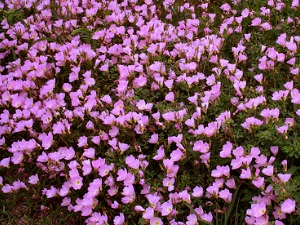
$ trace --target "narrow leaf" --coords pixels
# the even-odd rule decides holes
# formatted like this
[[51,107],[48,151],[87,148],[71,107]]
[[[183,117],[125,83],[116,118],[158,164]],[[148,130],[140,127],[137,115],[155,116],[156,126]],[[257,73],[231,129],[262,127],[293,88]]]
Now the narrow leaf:
[[242,184],[239,184],[236,189],[231,202],[228,209],[226,213],[224,224],[227,225],[227,222],[228,220],[234,205],[238,194],[239,189],[241,185]]

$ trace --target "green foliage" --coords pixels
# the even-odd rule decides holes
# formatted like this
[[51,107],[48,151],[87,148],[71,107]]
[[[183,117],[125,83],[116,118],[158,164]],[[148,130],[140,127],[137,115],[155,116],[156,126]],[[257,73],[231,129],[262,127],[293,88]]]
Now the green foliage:
[[[217,60],[226,59],[244,73],[240,81],[246,81],[246,88],[241,88],[239,96],[233,86],[234,80],[230,78],[235,72],[230,71],[225,73],[225,68],[221,67],[219,61],[213,63],[208,61],[211,56],[206,47],[197,68],[206,76],[216,75],[216,80],[222,84],[220,97],[210,102],[207,110],[202,106],[200,117],[196,119],[194,128],[183,123],[197,110],[195,105],[186,100],[196,92],[200,95],[196,104],[201,105],[201,98],[212,88],[203,79],[189,86],[185,81],[174,83],[172,90],[175,95],[175,101],[166,101],[165,96],[171,91],[162,84],[158,90],[152,90],[151,82],[157,83],[147,67],[156,61],[163,62],[168,72],[172,69],[178,77],[184,72],[179,66],[181,56],[169,57],[165,54],[151,56],[146,47],[135,49],[137,53],[143,53],[149,57],[143,68],[149,82],[141,88],[134,88],[134,96],[117,95],[116,87],[118,86],[120,72],[115,64],[109,61],[108,71],[100,71],[94,60],[84,59],[73,64],[80,64],[82,71],[91,70],[96,85],[87,88],[80,100],[80,105],[91,90],[95,90],[99,99],[108,93],[115,102],[120,99],[124,104],[123,116],[130,112],[139,113],[149,118],[148,124],[144,126],[145,131],[136,135],[135,128],[138,122],[133,119],[123,124],[115,121],[111,124],[119,128],[118,138],[131,146],[123,153],[117,150],[113,151],[108,140],[101,140],[101,144],[96,146],[96,157],[104,157],[107,163],[114,163],[115,168],[110,174],[115,179],[115,172],[122,168],[127,168],[125,157],[131,155],[137,157],[143,153],[150,164],[144,172],[145,183],[150,185],[150,193],[158,192],[164,199],[168,199],[169,190],[161,185],[167,173],[162,161],[155,161],[153,157],[160,145],[165,145],[166,159],[178,146],[174,143],[168,145],[168,137],[183,134],[182,147],[183,156],[178,163],[179,169],[174,186],[174,192],[191,189],[197,186],[207,187],[215,180],[211,175],[216,166],[231,166],[232,158],[220,158],[220,152],[224,144],[229,140],[234,147],[243,146],[246,154],[250,154],[252,147],[259,147],[260,151],[269,160],[274,154],[274,175],[267,177],[260,172],[256,175],[255,159],[236,170],[231,170],[230,176],[221,178],[227,181],[230,177],[239,182],[236,189],[231,189],[233,196],[229,203],[217,197],[214,203],[206,201],[207,197],[193,199],[196,204],[212,211],[216,225],[242,224],[247,210],[253,201],[253,197],[262,194],[268,185],[273,186],[278,198],[274,204],[279,204],[287,198],[295,199],[299,205],[300,167],[298,161],[300,154],[299,124],[300,120],[296,113],[300,106],[291,102],[291,96],[279,101],[272,101],[272,94],[276,91],[283,90],[283,85],[293,79],[295,87],[299,87],[299,76],[290,73],[290,66],[283,62],[274,61],[274,69],[263,70],[259,68],[258,62],[267,52],[261,48],[274,47],[277,51],[286,55],[286,61],[295,56],[296,60],[295,67],[299,67],[299,51],[292,53],[282,46],[277,44],[278,32],[274,27],[280,25],[280,32],[290,35],[300,33],[299,26],[294,27],[287,22],[282,20],[289,16],[297,16],[300,12],[286,7],[280,12],[272,7],[269,16],[262,16],[260,12],[262,7],[267,5],[267,1],[242,1],[236,6],[232,5],[238,16],[244,8],[252,9],[253,15],[243,19],[241,33],[228,30],[237,27],[237,22],[232,22],[221,34],[220,27],[225,18],[233,16],[223,12],[219,7],[228,1],[211,1],[207,11],[198,6],[199,2],[195,0],[188,1],[195,11],[180,8],[186,1],[178,1],[169,9],[164,8],[162,1],[154,0],[158,9],[158,18],[175,26],[185,22],[194,15],[201,20],[194,38],[199,39],[210,36],[203,31],[207,27],[214,28],[210,33],[223,38]],[[42,188],[62,184],[65,178],[57,173],[49,180],[49,175],[33,166],[28,166],[21,174],[16,165],[12,165],[10,172],[5,174],[5,182],[12,182],[20,176],[28,177],[33,172],[41,175],[40,185],[36,188],[30,186],[28,191],[18,191],[0,203],[1,212],[0,223],[7,224],[18,224],[20,218],[27,223],[44,224],[83,224],[83,220],[78,213],[70,213],[59,207],[60,201],[56,198],[49,200],[41,195]],[[74,19],[78,21],[78,27],[67,30],[64,26],[60,28],[52,28],[51,33],[43,34],[38,40],[30,41],[27,51],[37,46],[41,41],[62,45],[69,42],[75,37],[80,37],[80,43],[88,45],[96,52],[103,43],[92,39],[94,32],[109,27],[109,22],[98,23],[92,30],[82,22],[83,13],[75,17],[69,9],[63,14],[61,8],[54,0],[49,6],[54,21],[62,18],[64,22]],[[92,117],[88,111],[83,118],[76,117],[72,119],[70,134],[55,135],[51,152],[61,146],[75,146],[75,160],[82,161],[84,149],[77,147],[78,138],[84,135],[89,138],[88,145],[94,146],[90,139],[94,136],[109,132],[111,127],[98,118]],[[118,193],[114,196],[107,196],[108,185],[104,185],[103,190],[99,196],[99,203],[95,210],[108,213],[111,220],[119,211],[125,213],[129,224],[148,224],[148,222],[135,212],[132,205],[123,205],[117,210],[111,209],[108,201],[121,200],[122,194]],[[281,111],[279,118],[269,120],[262,125],[245,129],[241,125],[249,116],[264,120],[260,113],[267,108],[277,108]],[[230,118],[220,125],[218,131],[211,136],[191,133],[200,125],[206,126],[217,118],[224,111],[230,111]],[[67,62],[62,66],[55,65],[59,72],[53,72],[56,82],[52,95],[63,92],[63,84],[68,82],[68,77],[71,72],[72,63]],[[0,19],[7,19],[9,26],[22,21],[28,16],[28,11],[18,10],[0,10]],[[171,122],[161,118],[157,121],[151,117],[153,113],[177,112],[184,107],[188,113],[182,118]],[[201,153],[193,150],[193,143],[200,140],[209,143],[211,156],[207,163],[201,163]],[[183,201],[177,206],[179,220],[186,221],[186,216],[191,212],[197,215],[199,224],[206,224],[194,210],[194,206]],[[266,96],[266,101],[256,107],[241,109],[231,103],[232,98],[238,96],[238,104],[246,103],[260,95]],[[16,134],[4,134],[6,147],[19,140],[31,138],[25,127],[23,131]],[[256,17],[261,17],[273,26],[272,30],[264,30],[256,26],[251,26],[251,20]],[[248,59],[244,62],[240,62],[236,59],[232,49],[241,43],[246,47],[244,52]],[[20,57],[16,47],[10,47],[9,51],[2,61],[16,61],[19,57],[24,64],[24,58]],[[98,101],[93,110],[102,113],[110,112],[114,108],[113,104],[108,104]],[[286,133],[282,134],[276,129],[285,124],[285,118],[295,118],[295,125],[289,127]],[[107,9],[90,18],[91,24],[113,14],[112,10]],[[155,104],[151,111],[138,110],[135,104],[140,100]],[[35,131],[39,133],[52,131],[50,126],[46,129],[38,117],[33,126]],[[141,190],[139,170],[128,169],[137,179],[133,185],[137,193]],[[293,174],[292,179],[286,183],[280,182],[277,176],[279,172]],[[259,176],[266,177],[264,187],[256,188],[252,182]],[[240,170],[251,168],[251,179],[240,179]],[[70,194],[73,200],[81,198],[87,189],[86,184],[82,190]],[[73,91],[80,89],[83,80],[81,71],[79,81],[72,82]],[[134,86],[133,81],[137,76],[138,72],[131,72],[128,79],[128,88]],[[155,133],[160,135],[157,144],[148,144],[150,136]],[[146,207],[148,203],[145,196],[137,196],[137,203]],[[49,77],[45,77],[34,81],[38,88],[42,87]],[[70,97],[66,93],[65,100],[67,109],[73,110]],[[260,72],[265,77],[260,84],[252,77]],[[111,43],[106,43],[108,48],[115,43],[120,44],[124,40],[117,36]],[[299,219],[292,215],[285,220],[296,225]],[[88,119],[96,125],[91,131],[85,128]],[[93,175],[84,178],[85,184],[99,175],[93,171]],[[64,112],[58,110],[52,123],[57,122]],[[278,155],[270,152],[271,146],[279,146]],[[166,49],[172,51],[177,43],[169,42]],[[211,21],[206,13],[216,13],[216,19]],[[281,163],[283,159],[288,159],[288,171]],[[250,41],[244,40],[244,34],[252,33]],[[34,151],[31,156],[35,161],[40,152]],[[47,63],[55,63],[53,56],[48,56]],[[190,44],[190,40],[183,36],[182,43]],[[135,24],[131,24],[127,21],[124,25],[129,24],[135,29],[140,29]],[[3,157],[9,157],[11,152],[3,151]],[[194,71],[184,73],[187,77],[194,75]],[[264,90],[259,93],[256,89],[259,84]],[[172,13],[172,19],[166,20],[167,13]],[[41,205],[47,207],[43,212],[38,211]],[[268,161],[263,165],[258,167],[262,170],[268,165]],[[31,94],[36,102],[38,98],[33,91]],[[168,74],[162,74],[164,80],[168,79]],[[19,213],[23,208],[27,210],[23,215]],[[221,70],[219,74],[212,70],[216,68]],[[119,182],[119,191],[125,186]],[[7,197],[1,193],[0,199]],[[9,109],[12,114],[17,110]],[[15,206],[18,212],[14,211]]]
[[6,19],[10,26],[16,23],[25,19],[25,16],[22,10],[20,9],[6,10],[0,9],[0,20],[2,20]]

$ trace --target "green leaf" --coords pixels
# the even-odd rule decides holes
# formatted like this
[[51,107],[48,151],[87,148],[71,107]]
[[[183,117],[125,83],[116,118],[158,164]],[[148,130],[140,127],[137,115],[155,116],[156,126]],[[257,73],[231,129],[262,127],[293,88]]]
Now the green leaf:
[[239,189],[241,185],[242,184],[239,184],[236,189],[231,202],[227,211],[225,214],[225,217],[224,224],[227,225],[227,222],[228,220],[234,205],[238,194]]
[[90,34],[93,32],[91,31],[86,28],[77,28],[79,29],[75,29],[71,34],[73,36],[79,34],[83,34],[81,33],[86,34]]
[[232,161],[231,160],[230,158],[224,158],[216,160],[214,164],[212,164],[212,167],[214,167],[218,165],[223,165],[228,163]]

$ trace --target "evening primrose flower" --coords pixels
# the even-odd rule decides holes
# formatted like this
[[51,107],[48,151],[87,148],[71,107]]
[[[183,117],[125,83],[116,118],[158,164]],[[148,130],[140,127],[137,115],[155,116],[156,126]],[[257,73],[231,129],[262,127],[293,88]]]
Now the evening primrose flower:
[[248,208],[247,213],[247,214],[256,218],[263,216],[266,212],[266,206],[265,202],[259,202],[261,203],[253,204],[251,205],[251,209],[249,210]]
[[228,141],[227,140],[226,144],[224,144],[221,151],[220,152],[220,157],[223,158],[231,158],[231,154],[233,147],[232,143]]
[[160,160],[164,158],[165,154],[164,149],[162,144],[157,151],[157,154],[152,158],[155,160]]
[[281,205],[281,211],[288,214],[293,213],[291,212],[295,211],[296,203],[296,201],[289,198],[285,200]]
[[160,207],[161,208],[161,212],[162,216],[166,216],[170,214],[172,212],[173,208],[173,204],[168,202],[164,202]]
[[259,126],[261,126],[263,123],[264,122],[254,117],[250,117],[245,119],[247,120],[243,123],[242,122],[242,127],[245,129],[250,131],[252,127]]
[[152,134],[149,140],[148,139],[148,143],[155,144],[158,142],[158,134],[154,134],[156,133]]
[[232,193],[229,193],[231,192],[227,189],[223,189],[225,190],[221,190],[219,193],[219,197],[225,201],[226,202],[230,203],[232,198]]
[[125,217],[123,213],[120,213],[120,215],[115,217],[113,221],[114,223],[114,225],[121,225],[125,224],[124,221],[125,221]]

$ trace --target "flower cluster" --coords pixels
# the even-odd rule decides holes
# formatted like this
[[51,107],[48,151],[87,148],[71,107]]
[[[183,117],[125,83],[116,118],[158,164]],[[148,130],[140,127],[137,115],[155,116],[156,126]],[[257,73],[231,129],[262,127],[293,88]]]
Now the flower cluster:
[[[240,217],[248,224],[282,224],[290,222],[299,215],[300,195],[296,192],[299,181],[296,164],[299,156],[299,123],[300,119],[299,52],[299,1],[235,1],[218,4],[207,1],[186,2],[171,0],[81,1],[45,0],[14,1],[6,0],[0,6],[2,15],[0,39],[0,172],[0,185],[3,193],[9,193],[24,189],[28,190],[43,184],[41,192],[49,199],[57,197],[70,212],[79,212],[89,225],[113,224],[117,225],[130,224],[182,224],[195,225],[201,223],[218,224],[222,219],[232,224]],[[13,182],[9,171],[16,171]],[[18,13],[23,17],[9,16]]]

